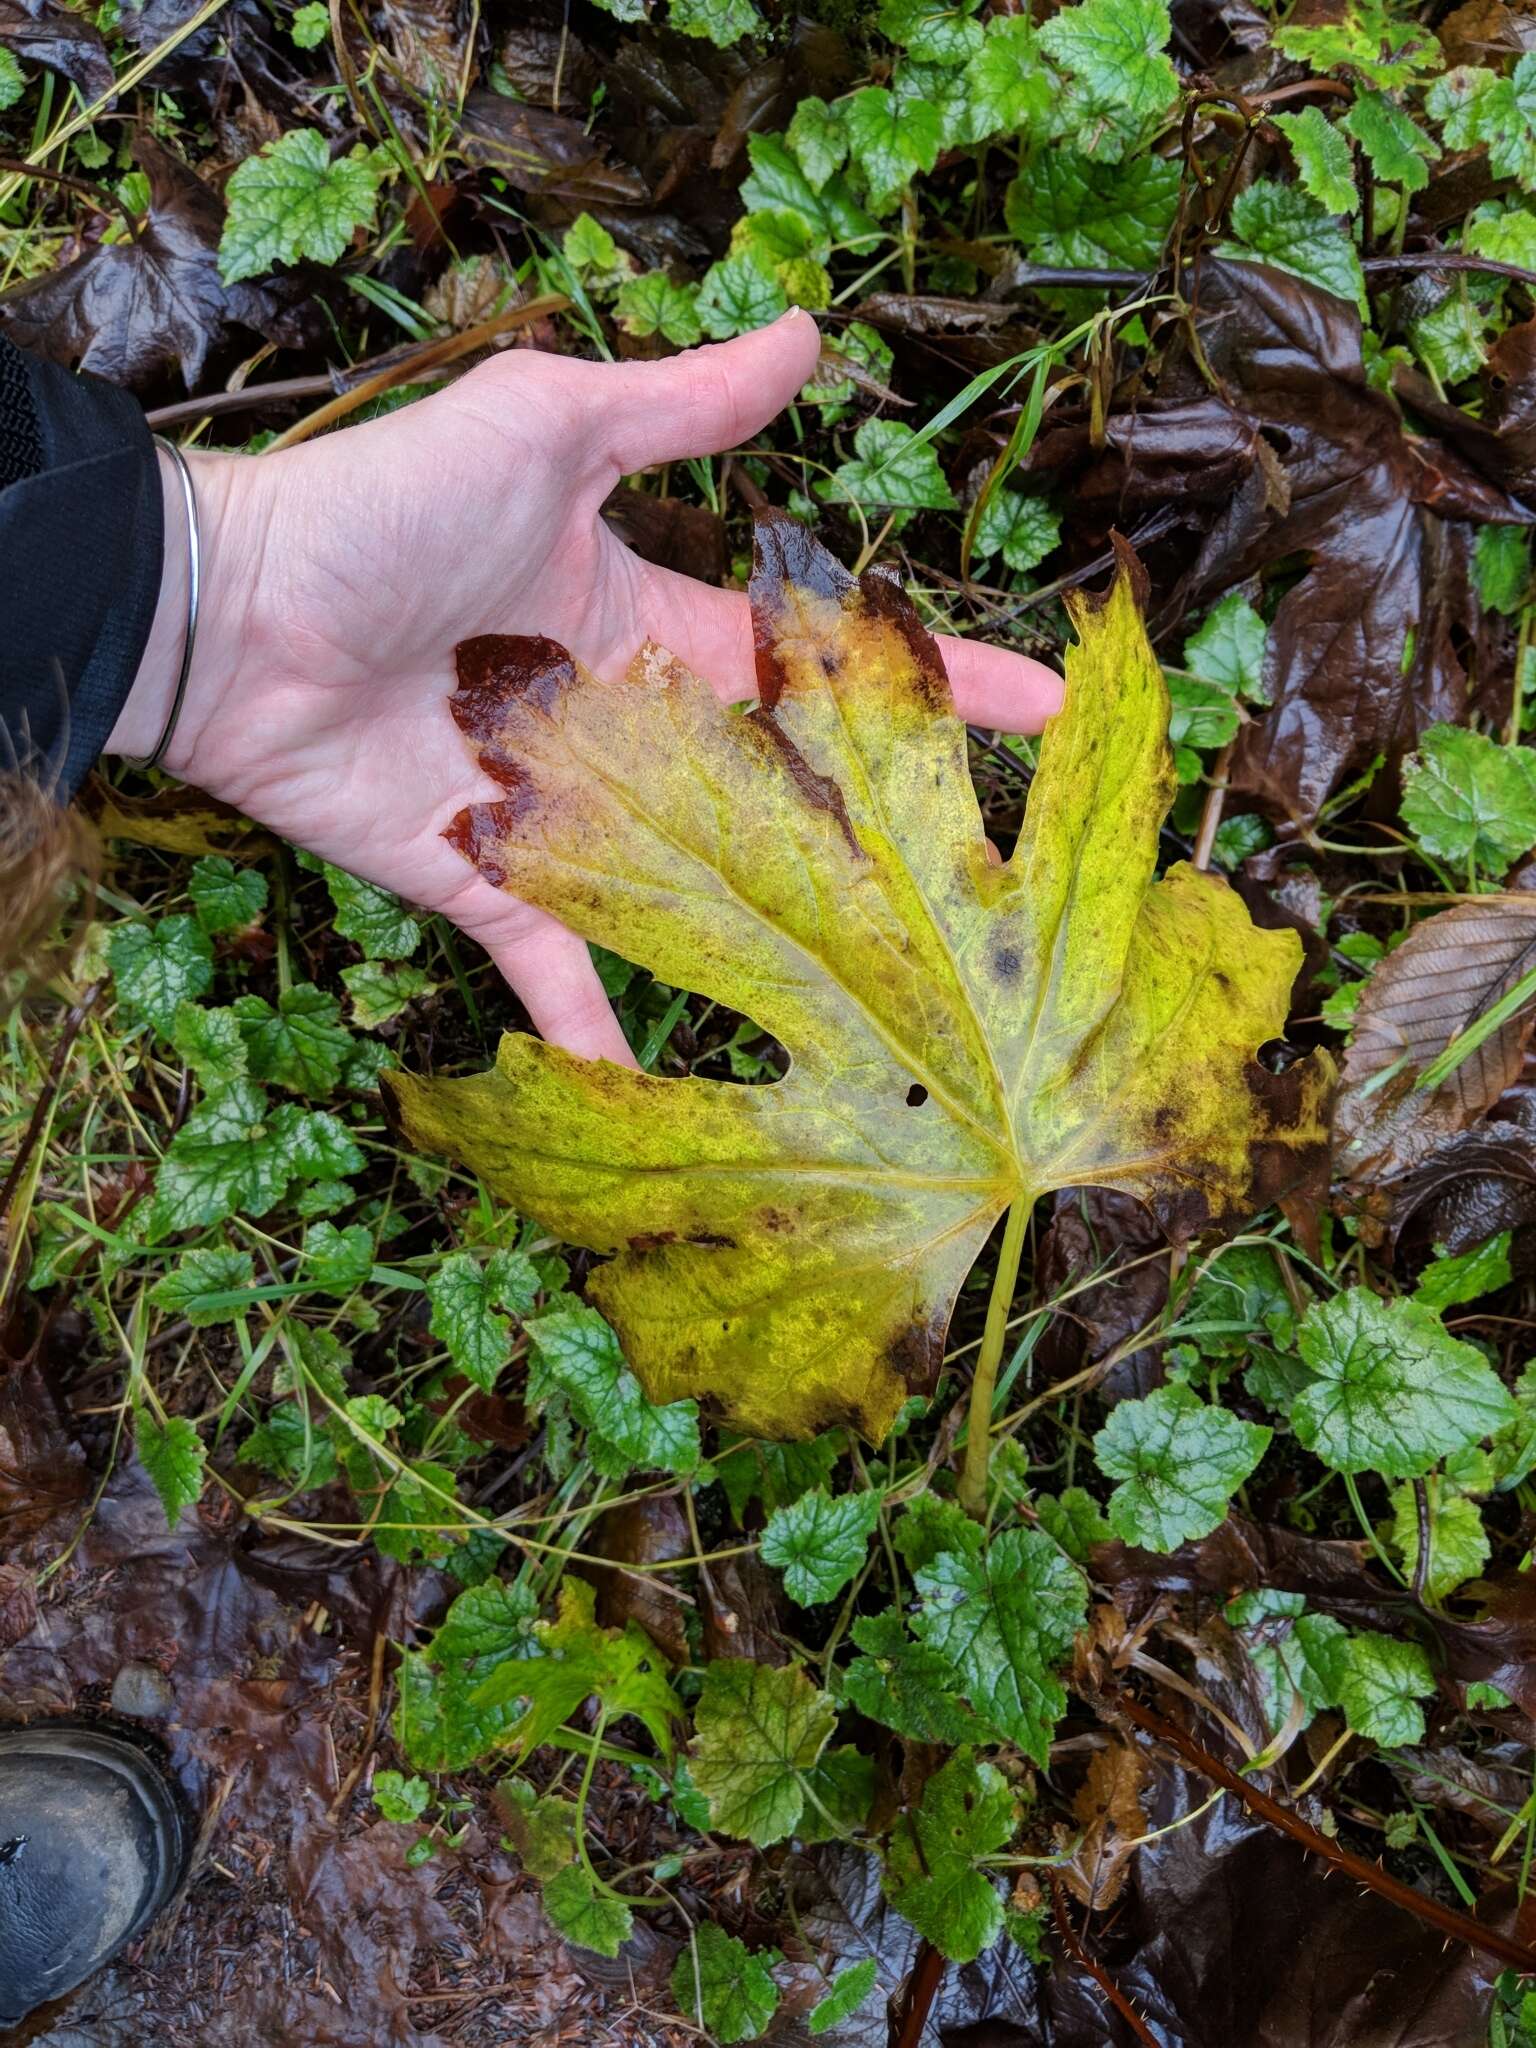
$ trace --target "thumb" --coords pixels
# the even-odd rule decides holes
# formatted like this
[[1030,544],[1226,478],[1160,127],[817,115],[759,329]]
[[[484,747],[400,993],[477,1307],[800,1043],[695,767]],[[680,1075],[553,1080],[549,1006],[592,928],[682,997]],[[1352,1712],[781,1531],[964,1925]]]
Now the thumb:
[[657,362],[591,366],[594,401],[612,410],[604,431],[610,456],[621,474],[677,459],[714,454],[740,445],[792,401],[815,368],[821,340],[814,319],[801,309],[793,309],[772,324],[726,342],[693,349]]

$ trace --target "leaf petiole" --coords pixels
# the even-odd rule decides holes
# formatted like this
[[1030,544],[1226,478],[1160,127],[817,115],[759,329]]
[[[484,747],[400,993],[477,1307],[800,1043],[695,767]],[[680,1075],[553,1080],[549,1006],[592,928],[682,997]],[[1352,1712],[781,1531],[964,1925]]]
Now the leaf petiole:
[[985,1519],[994,1393],[1018,1274],[1024,1234],[1034,1203],[1020,1195],[1009,1209],[988,1307],[982,1343],[973,1377],[967,1420],[965,1460],[958,1491],[959,1503],[977,1520]]

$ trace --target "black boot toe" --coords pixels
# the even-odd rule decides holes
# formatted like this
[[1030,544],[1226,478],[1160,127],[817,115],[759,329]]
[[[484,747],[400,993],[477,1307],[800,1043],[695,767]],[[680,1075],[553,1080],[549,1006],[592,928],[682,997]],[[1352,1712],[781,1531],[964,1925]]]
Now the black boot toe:
[[145,1928],[178,1887],[187,1861],[188,1841],[176,1795],[149,1757],[134,1744],[104,1730],[48,1724],[0,1731],[0,2028],[13,2025],[34,2008],[77,1987]]

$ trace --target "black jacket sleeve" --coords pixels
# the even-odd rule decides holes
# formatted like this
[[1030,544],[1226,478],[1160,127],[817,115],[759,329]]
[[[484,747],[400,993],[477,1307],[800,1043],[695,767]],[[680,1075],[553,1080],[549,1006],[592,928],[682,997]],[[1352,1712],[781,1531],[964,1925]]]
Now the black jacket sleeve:
[[105,742],[134,681],[154,616],[163,564],[163,510],[158,458],[138,403],[116,387],[25,354],[0,335],[0,768],[21,767],[41,776],[63,801],[72,796]]

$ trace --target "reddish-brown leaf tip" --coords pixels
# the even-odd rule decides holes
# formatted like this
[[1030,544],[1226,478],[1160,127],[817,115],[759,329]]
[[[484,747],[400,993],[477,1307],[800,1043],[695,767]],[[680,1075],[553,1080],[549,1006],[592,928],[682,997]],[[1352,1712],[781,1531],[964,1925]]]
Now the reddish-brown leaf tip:
[[1104,590],[1097,592],[1082,590],[1067,592],[1064,602],[1074,623],[1103,609],[1122,573],[1127,577],[1137,610],[1145,614],[1149,601],[1150,583],[1147,571],[1129,540],[1114,527],[1109,536],[1115,559],[1115,573]]
[[[769,709],[777,705],[791,679],[783,657],[785,590],[830,602],[846,613],[865,616],[895,631],[907,642],[924,695],[934,708],[950,708],[949,682],[937,645],[915,614],[896,571],[879,564],[855,578],[800,522],[780,510],[760,512],[754,522],[754,565],[749,587],[759,699]],[[828,678],[837,673],[837,651],[829,643],[822,656]]]
[[789,586],[842,605],[855,587],[855,580],[798,520],[777,509],[760,512],[754,520],[754,561],[749,587],[759,699],[767,707],[779,702],[787,677],[778,649],[781,594]]
[[513,697],[527,697],[540,709],[545,709],[578,678],[573,658],[561,644],[543,636],[483,635],[460,642],[455,649],[457,688],[448,705],[457,724],[469,739],[481,745],[494,739],[502,725],[501,710]]

